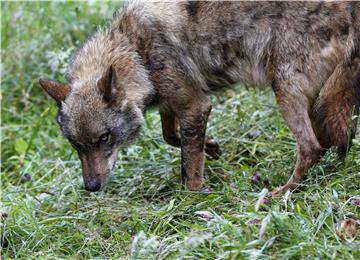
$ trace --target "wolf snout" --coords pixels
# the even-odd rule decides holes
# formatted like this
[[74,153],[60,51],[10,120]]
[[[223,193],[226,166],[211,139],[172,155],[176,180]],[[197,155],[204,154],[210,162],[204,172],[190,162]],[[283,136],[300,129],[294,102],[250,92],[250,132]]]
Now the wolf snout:
[[99,181],[94,180],[90,180],[90,181],[85,182],[85,189],[88,191],[92,192],[99,191],[101,189],[102,183]]
[[109,169],[109,163],[108,159],[103,156],[101,152],[95,151],[96,152],[89,153],[83,154],[85,153],[79,153],[79,156],[82,163],[82,171],[85,189],[91,192],[98,191],[105,186],[109,177],[111,173],[111,169]]

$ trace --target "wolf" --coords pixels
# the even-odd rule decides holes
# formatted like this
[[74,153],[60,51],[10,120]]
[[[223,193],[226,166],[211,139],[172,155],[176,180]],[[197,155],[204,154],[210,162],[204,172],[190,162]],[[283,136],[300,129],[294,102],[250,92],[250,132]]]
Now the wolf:
[[63,134],[79,153],[86,190],[97,191],[104,186],[115,164],[118,152],[138,136],[144,123],[144,116],[149,107],[156,106],[160,112],[163,135],[166,142],[175,147],[181,147],[181,179],[191,191],[202,188],[205,153],[217,159],[222,153],[218,141],[206,135],[206,125],[212,107],[208,95],[221,92],[237,83],[249,86],[271,86],[282,114],[296,141],[297,153],[294,171],[286,184],[274,190],[272,194],[282,194],[297,187],[305,177],[307,172],[331,146],[335,146],[341,156],[345,156],[355,135],[360,102],[360,2],[227,2],[217,1],[143,2],[135,1],[116,13],[108,28],[98,30],[74,55],[66,73],[66,84],[41,78],[40,85],[57,102],[59,109],[57,121]]

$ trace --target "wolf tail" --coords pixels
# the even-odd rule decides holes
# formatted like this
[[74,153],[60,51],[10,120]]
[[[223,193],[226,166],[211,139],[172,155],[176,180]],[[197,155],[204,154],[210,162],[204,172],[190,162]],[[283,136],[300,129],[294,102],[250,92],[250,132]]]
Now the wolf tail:
[[320,135],[325,135],[329,143],[329,146],[336,146],[340,156],[345,156],[351,145],[351,141],[355,136],[357,125],[357,116],[359,115],[360,97],[360,32],[355,40],[348,57],[343,63],[338,64],[334,71],[321,90],[315,104],[314,111],[317,124],[321,126],[321,131]]

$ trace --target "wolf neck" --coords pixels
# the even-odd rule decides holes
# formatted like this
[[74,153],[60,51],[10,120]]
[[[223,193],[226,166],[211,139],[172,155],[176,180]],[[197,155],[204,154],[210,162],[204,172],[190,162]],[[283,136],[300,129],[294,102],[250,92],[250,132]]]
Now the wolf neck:
[[105,30],[98,30],[84,45],[77,53],[70,65],[66,76],[73,89],[90,87],[83,82],[92,82],[91,86],[97,91],[96,86],[96,81],[101,78],[108,68],[112,66],[115,72],[116,82],[116,87],[118,91],[127,102],[134,102],[144,113],[153,95],[154,89],[148,78],[148,73],[141,64],[140,58],[134,46],[130,44],[127,37],[123,34],[119,32],[115,34],[109,28]]

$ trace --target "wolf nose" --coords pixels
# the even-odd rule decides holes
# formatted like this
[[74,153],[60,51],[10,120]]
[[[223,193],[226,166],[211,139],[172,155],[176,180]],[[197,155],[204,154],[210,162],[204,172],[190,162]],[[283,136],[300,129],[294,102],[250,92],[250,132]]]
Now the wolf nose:
[[85,189],[88,191],[92,192],[99,191],[101,187],[101,183],[94,181],[90,181],[86,183],[85,184]]

